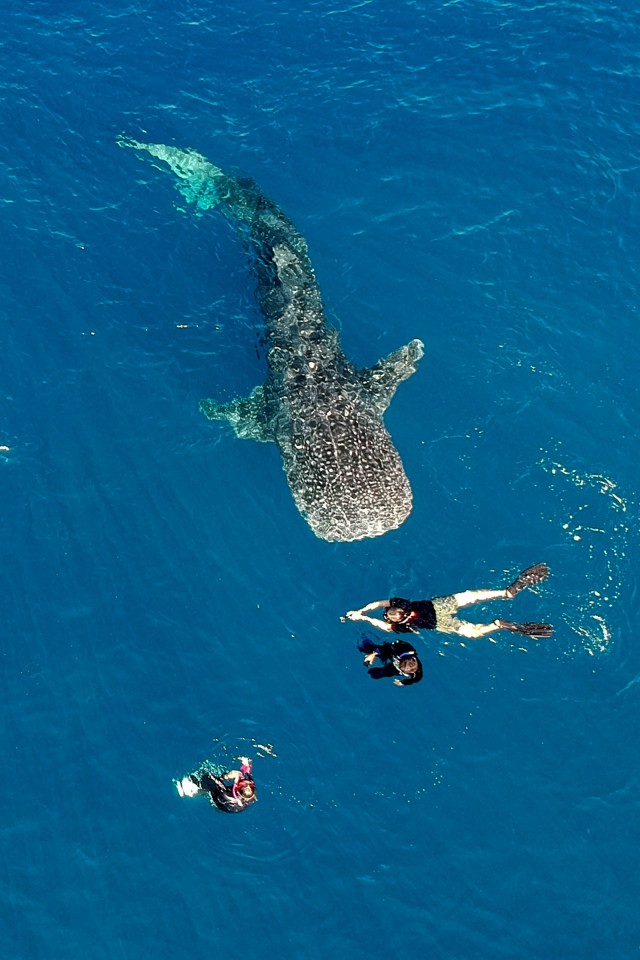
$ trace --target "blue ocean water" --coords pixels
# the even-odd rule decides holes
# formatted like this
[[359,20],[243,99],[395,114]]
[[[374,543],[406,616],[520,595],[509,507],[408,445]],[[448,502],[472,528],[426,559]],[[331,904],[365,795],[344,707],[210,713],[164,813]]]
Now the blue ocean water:
[[[576,958],[627,960],[640,948],[638,848],[638,447],[640,412],[636,366],[640,191],[638,91],[640,16],[630,4],[393,0],[234,3],[2,4],[2,348],[0,359],[4,596],[1,714],[4,742],[1,940],[5,957],[38,960],[210,957],[241,949],[263,958],[402,957],[411,949],[434,960]],[[244,253],[224,219],[185,212],[168,176],[115,146],[118,134],[197,149],[218,165],[253,176],[305,234],[327,306],[349,357],[364,367],[416,336],[427,345],[418,373],[400,388],[385,418],[414,487],[414,513],[396,533],[353,544],[329,544],[314,538],[293,504],[275,447],[240,442],[198,413],[198,399],[246,394],[265,374],[261,324]],[[420,597],[507,583],[518,570],[541,559],[551,564],[553,578],[502,611],[519,619],[549,619],[557,629],[549,642],[422,640],[425,681],[409,691],[369,680],[356,648],[360,628],[337,619],[347,608],[396,593]],[[261,802],[241,817],[224,817],[203,802],[179,799],[172,782],[206,757],[222,760],[247,752],[254,757]]]

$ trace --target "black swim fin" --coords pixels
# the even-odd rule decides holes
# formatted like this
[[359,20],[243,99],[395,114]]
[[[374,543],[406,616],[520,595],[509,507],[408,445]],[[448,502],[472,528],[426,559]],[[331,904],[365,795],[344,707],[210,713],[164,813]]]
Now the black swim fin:
[[521,572],[514,582],[506,589],[507,596],[511,598],[515,597],[518,593],[524,589],[535,585],[542,582],[548,577],[550,572],[548,566],[544,563],[539,563]]
[[506,630],[531,637],[536,639],[551,638],[553,631],[551,624],[536,622],[516,623],[498,619],[497,623],[500,629]]

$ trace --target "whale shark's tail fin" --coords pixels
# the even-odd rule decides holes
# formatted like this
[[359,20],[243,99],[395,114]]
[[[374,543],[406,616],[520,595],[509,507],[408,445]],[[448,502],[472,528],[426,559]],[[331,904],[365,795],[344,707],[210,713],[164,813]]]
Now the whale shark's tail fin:
[[232,200],[232,180],[218,167],[206,160],[203,156],[192,150],[185,150],[161,144],[146,144],[122,135],[117,138],[117,142],[120,147],[146,152],[153,157],[166,163],[178,180],[176,187],[187,202],[195,204],[197,214],[201,214],[223,202]]
[[306,242],[285,214],[260,188],[251,178],[240,178],[227,174],[194,150],[178,148],[161,144],[149,144],[121,135],[116,139],[119,146],[146,153],[163,162],[178,179],[176,187],[184,199],[195,206],[195,214],[199,215],[218,206],[244,238],[252,241],[259,261],[271,262],[283,285],[295,286],[299,277],[303,278],[308,286],[316,286],[315,275],[309,260]]

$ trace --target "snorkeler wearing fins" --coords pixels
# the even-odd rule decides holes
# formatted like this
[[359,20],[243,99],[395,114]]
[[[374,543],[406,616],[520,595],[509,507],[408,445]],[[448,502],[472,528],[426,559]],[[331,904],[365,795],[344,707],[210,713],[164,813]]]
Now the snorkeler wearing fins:
[[[518,623],[501,619],[497,619],[487,624],[474,623],[459,619],[457,614],[460,609],[474,604],[497,600],[510,600],[526,588],[530,588],[546,580],[550,572],[547,564],[539,563],[522,572],[507,588],[496,590],[469,590],[448,596],[433,598],[429,600],[409,600],[398,597],[370,603],[360,609],[348,611],[341,620],[364,621],[385,632],[404,633],[413,633],[423,630],[434,630],[448,634],[453,634],[472,639],[485,637],[497,631],[508,631],[538,639],[552,637],[552,628],[551,624],[536,622]],[[368,616],[368,612],[380,609],[384,610],[382,619]]]
[[252,767],[251,761],[246,757],[240,757],[241,765],[239,770],[232,770],[216,774],[212,765],[205,761],[197,771],[175,782],[180,797],[208,794],[211,803],[224,812],[232,813],[241,812],[257,801],[256,787],[251,773]]

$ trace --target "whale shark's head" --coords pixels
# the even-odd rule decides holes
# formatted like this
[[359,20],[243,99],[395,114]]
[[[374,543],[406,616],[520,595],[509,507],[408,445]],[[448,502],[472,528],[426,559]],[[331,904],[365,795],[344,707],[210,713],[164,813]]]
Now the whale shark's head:
[[348,419],[325,417],[307,425],[303,433],[295,437],[291,445],[280,444],[287,478],[296,504],[315,534],[323,540],[345,542],[380,536],[399,527],[412,510],[412,492],[399,455],[381,421],[376,417],[368,417],[361,411]]

